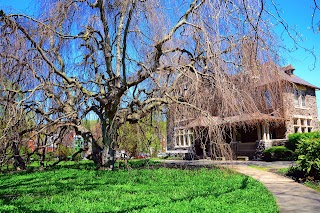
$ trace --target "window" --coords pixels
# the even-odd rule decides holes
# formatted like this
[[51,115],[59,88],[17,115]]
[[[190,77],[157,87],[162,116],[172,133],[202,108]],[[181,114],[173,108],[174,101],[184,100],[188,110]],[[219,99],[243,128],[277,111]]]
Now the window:
[[310,118],[302,117],[302,116],[300,117],[295,117],[293,121],[294,125],[294,131],[295,133],[299,133],[312,132],[313,128],[313,126],[311,126],[312,122],[311,123],[312,119]]
[[299,92],[296,90],[294,90],[294,105],[296,106],[300,106],[299,101]]
[[299,107],[306,107],[306,91],[304,90],[294,90],[294,106]]
[[267,90],[265,92],[265,96],[267,107],[268,108],[272,108],[272,104],[270,92]]
[[175,147],[190,147],[192,145],[193,141],[193,131],[190,129],[176,129],[175,132]]
[[306,95],[305,91],[301,91],[300,93],[301,97],[301,106],[304,107],[306,106]]
[[311,126],[311,119],[307,119],[307,126]]

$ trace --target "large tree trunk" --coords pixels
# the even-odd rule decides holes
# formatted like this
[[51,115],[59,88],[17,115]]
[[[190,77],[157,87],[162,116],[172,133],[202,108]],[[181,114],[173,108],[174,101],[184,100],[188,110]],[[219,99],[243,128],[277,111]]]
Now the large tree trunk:
[[112,144],[106,144],[103,149],[102,152],[101,156],[102,164],[102,168],[110,170],[112,170],[114,169],[115,159],[115,151],[113,145],[112,147],[113,142]]
[[45,160],[45,148],[42,148],[41,150],[40,159],[40,163],[39,161],[40,165],[40,168],[44,168],[45,166],[45,162],[44,164]]
[[24,170],[26,169],[26,165],[24,160],[20,155],[18,146],[14,141],[12,145],[14,156],[14,166],[16,170]]
[[[106,124],[108,123],[106,121],[102,121],[101,127],[102,127],[103,148],[100,150],[100,154],[98,156],[99,158],[97,166],[100,169],[114,170],[115,158],[115,152],[116,134],[116,129],[115,125],[111,123]],[[108,119],[109,121],[114,119]]]
[[[45,166],[45,160],[46,148],[44,147],[42,148],[41,148],[39,152],[40,152],[40,160],[39,165],[40,163],[40,169],[43,169]],[[41,146],[39,145],[43,146],[47,144],[48,137],[46,136],[44,140],[44,142],[40,137],[39,135],[38,137],[38,146]]]
[[99,146],[94,142],[93,143],[92,148],[92,152],[91,156],[98,170],[99,169],[103,169],[112,170],[114,169],[115,159],[115,152],[114,148],[113,143],[108,143],[104,144],[102,148]]
[[102,151],[101,147],[97,144],[95,140],[90,141],[92,142],[92,149],[91,158],[96,166],[97,168],[98,169],[102,167],[101,152]]

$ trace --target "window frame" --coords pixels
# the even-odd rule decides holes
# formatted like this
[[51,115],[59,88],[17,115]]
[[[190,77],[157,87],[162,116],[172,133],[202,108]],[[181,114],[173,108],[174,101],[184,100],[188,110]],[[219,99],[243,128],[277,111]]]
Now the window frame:
[[[303,133],[312,132],[313,130],[312,121],[313,119],[309,117],[300,116],[298,117],[299,116],[295,117],[294,116],[293,121],[294,133]],[[296,120],[297,122],[294,121]]]
[[271,94],[269,90],[266,90],[264,94],[265,99],[267,108],[270,109],[272,108],[272,101]]
[[193,133],[192,129],[184,129],[178,128],[174,130],[174,144],[175,148],[187,148],[192,146],[193,145],[194,135],[194,131]]
[[294,106],[297,108],[306,108],[307,104],[306,97],[306,90],[299,89],[295,89],[294,92],[294,99],[293,97]]

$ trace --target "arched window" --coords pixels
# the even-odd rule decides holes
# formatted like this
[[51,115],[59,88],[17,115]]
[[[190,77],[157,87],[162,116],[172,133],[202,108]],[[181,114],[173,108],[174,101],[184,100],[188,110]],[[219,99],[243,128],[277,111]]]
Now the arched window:
[[304,90],[296,90],[298,89],[294,90],[294,106],[299,107],[306,107],[306,91]]
[[266,89],[265,93],[265,97],[267,108],[272,108],[272,104],[271,95],[268,89],[267,91]]

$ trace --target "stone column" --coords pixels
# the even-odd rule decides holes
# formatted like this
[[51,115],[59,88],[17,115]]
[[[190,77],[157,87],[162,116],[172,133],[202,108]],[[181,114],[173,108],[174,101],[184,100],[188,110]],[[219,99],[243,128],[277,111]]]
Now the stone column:
[[266,124],[266,139],[269,140],[270,140],[270,133],[269,128],[269,124]]
[[257,126],[257,133],[258,139],[260,142],[261,138],[261,126],[259,123]]
[[235,127],[232,127],[232,138],[233,142],[236,142],[236,134]]
[[297,124],[299,127],[298,128],[298,132],[301,133],[302,133],[301,124],[302,126],[301,120],[299,117],[297,120]]
[[267,140],[266,129],[266,125],[264,122],[262,125],[262,132],[263,136],[262,140],[265,141]]

